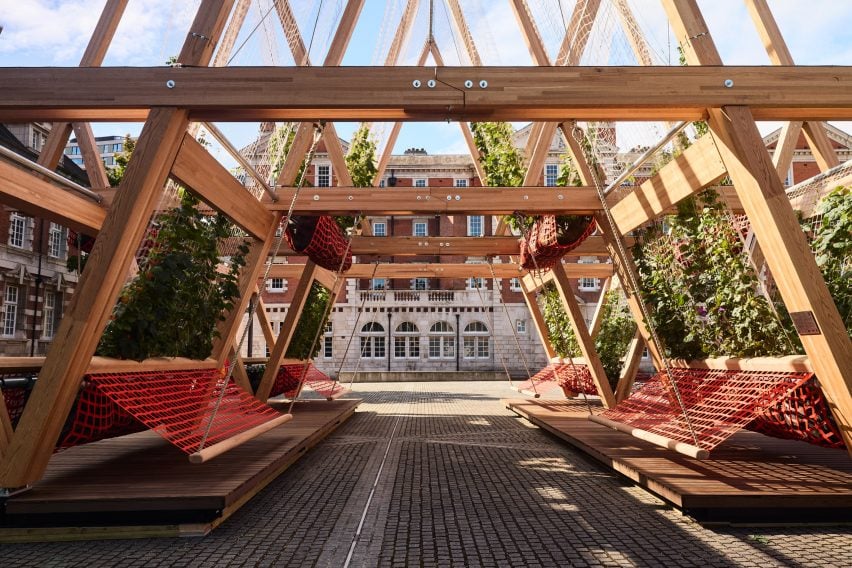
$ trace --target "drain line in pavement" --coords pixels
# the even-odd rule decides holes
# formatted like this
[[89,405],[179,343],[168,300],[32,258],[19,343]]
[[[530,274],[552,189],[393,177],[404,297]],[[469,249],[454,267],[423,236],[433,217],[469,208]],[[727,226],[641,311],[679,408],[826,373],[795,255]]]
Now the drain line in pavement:
[[361,518],[349,549],[343,568],[348,568],[353,556],[356,547],[362,532],[363,526],[370,507],[384,467],[388,457],[390,448],[395,436],[401,416],[398,414],[379,468],[368,498],[362,513]]

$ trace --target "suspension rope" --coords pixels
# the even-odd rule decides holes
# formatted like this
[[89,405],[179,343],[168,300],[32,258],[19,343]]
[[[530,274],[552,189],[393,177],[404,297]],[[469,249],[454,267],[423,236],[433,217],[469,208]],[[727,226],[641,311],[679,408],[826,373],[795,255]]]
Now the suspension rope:
[[[503,353],[499,352],[501,362],[510,384],[511,387],[512,381]],[[487,310],[488,306],[486,304],[480,288],[481,287],[477,286],[475,288],[483,309],[483,310]],[[490,313],[490,321],[492,334],[496,331],[493,310],[493,304]],[[497,280],[492,278],[492,284],[494,288],[493,292],[497,292],[499,298],[499,292],[497,289]],[[497,343],[495,340],[494,348],[497,352]],[[493,303],[493,294],[492,296],[492,305]],[[527,372],[529,376],[529,371],[527,371]]]
[[[520,342],[516,328],[506,305],[502,298],[502,293],[498,297],[509,326],[513,333],[514,339],[516,345],[529,380],[532,381],[532,377],[528,361],[520,344]],[[497,281],[493,266],[493,259],[490,259],[488,263],[490,271],[492,277],[492,281],[496,282]],[[509,379],[510,387],[512,384],[512,380],[510,375]]]
[[[357,312],[355,322],[351,329],[350,335],[340,364],[337,371],[338,378],[342,372],[342,369],[352,342],[354,338],[363,310],[366,301],[367,295],[363,294],[361,299],[361,303]],[[356,363],[356,367],[351,378],[350,377],[349,389],[351,390],[356,375],[360,366],[360,362],[361,358],[359,357]],[[370,280],[372,281],[374,278],[380,262],[375,261]]]
[[[662,344],[645,304],[640,295],[640,288],[636,276],[632,270],[626,270],[629,279],[630,293],[635,296],[655,347],[665,368],[666,375],[671,385],[692,438],[696,447],[701,447],[695,430],[688,413],[667,357],[663,351]],[[615,244],[619,262],[626,267],[628,258],[622,239],[617,237],[618,230],[604,193],[604,189],[594,164],[593,156],[588,155],[583,143],[586,138],[583,130],[575,125],[572,134],[583,152],[588,163],[595,188],[604,212]]]
[[[279,219],[278,231],[279,235],[276,240],[274,250],[267,258],[265,270],[262,279],[263,286],[268,279],[273,260],[277,256],[284,238],[284,230],[290,222],[299,194],[305,182],[308,168],[306,167],[302,170],[300,178],[286,214]],[[228,384],[233,374],[237,362],[237,358],[244,344],[253,314],[249,314],[249,324],[244,328],[235,351],[234,361],[229,361],[228,369],[222,381],[222,387],[200,443],[199,450],[203,449],[224,396]],[[315,125],[314,138],[306,160],[308,165],[312,160],[323,130],[324,124]]]

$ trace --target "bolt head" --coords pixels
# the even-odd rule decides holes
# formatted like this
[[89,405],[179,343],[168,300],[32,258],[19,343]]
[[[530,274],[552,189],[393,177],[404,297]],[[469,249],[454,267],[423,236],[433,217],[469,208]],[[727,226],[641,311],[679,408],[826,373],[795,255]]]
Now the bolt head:
[[421,81],[416,79],[412,81],[412,86],[415,88],[420,88],[421,86]]

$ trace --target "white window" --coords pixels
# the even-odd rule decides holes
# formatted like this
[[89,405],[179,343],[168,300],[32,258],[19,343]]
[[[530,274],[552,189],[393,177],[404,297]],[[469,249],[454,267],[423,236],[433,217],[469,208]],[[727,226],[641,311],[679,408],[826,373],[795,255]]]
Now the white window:
[[471,236],[478,237],[484,236],[484,216],[478,215],[474,215],[472,216],[468,216],[467,220],[468,222],[467,232],[467,236]]
[[413,236],[418,237],[426,237],[428,234],[427,226],[427,222],[423,221],[415,221],[413,224]]
[[7,285],[5,290],[4,303],[3,332],[3,336],[13,336],[16,330],[18,310],[19,290],[17,286]]
[[514,277],[510,279],[510,291],[516,292],[520,292],[521,290],[521,286],[520,279],[516,277]]
[[51,221],[49,230],[48,249],[48,256],[53,258],[64,259],[67,253],[67,236],[65,228],[52,222]]
[[483,322],[476,321],[468,324],[463,331],[463,343],[464,349],[463,354],[466,359],[487,358],[490,356],[490,340],[487,326]]
[[425,179],[415,179],[414,182],[414,187],[427,187],[427,180]]
[[404,322],[399,324],[395,331],[394,344],[394,358],[400,358],[417,359],[420,357],[419,330],[415,324],[411,322]]
[[516,320],[516,331],[519,333],[526,333],[527,328],[526,324],[526,320],[525,320],[520,319]]
[[455,357],[455,341],[454,328],[447,322],[443,321],[433,324],[430,329],[429,342],[429,353],[428,355],[430,359],[449,359]]
[[466,179],[455,179],[454,186],[458,188],[468,187],[468,180]]
[[117,144],[113,144],[112,149],[113,152],[122,152],[123,150],[123,143],[115,143]]
[[371,282],[371,290],[387,290],[387,282],[386,278],[374,278]]
[[479,289],[481,290],[486,288],[485,279],[480,277],[469,277],[467,285],[467,289],[472,290]]
[[316,165],[316,187],[330,187],[331,183],[331,165]]
[[53,338],[61,316],[61,307],[62,297],[60,293],[46,291],[45,294],[43,310],[43,337],[48,339]]
[[411,280],[411,289],[416,290],[426,290],[429,288],[428,283],[428,278],[415,278]]
[[279,277],[274,277],[269,279],[268,286],[268,291],[273,292],[284,292],[286,289],[286,279]]
[[373,235],[382,237],[387,236],[387,226],[386,222],[382,221],[373,221]]
[[41,149],[41,142],[42,138],[39,132],[33,130],[32,135],[32,149],[38,151]]
[[362,358],[385,358],[385,331],[382,325],[376,322],[370,322],[362,326],[360,340],[360,349]]
[[[600,286],[600,281],[596,278],[582,277],[579,281],[579,289],[585,291],[591,291],[598,290]],[[600,263],[598,259],[594,257],[582,257],[578,260],[578,264],[593,264]]]
[[544,177],[544,186],[556,186],[558,177],[558,164],[545,164]]
[[16,212],[12,212],[10,218],[9,240],[8,244],[13,247],[20,248],[24,248],[26,240],[26,230],[28,223],[28,218]]
[[333,325],[331,321],[328,321],[325,326],[324,330],[323,345],[323,357],[327,359],[332,358],[333,354]]

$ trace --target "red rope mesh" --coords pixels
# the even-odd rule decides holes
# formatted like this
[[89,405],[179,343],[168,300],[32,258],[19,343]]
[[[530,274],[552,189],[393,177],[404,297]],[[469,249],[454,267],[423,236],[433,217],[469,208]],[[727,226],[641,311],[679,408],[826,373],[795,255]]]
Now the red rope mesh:
[[552,363],[545,367],[528,380],[518,385],[516,390],[527,392],[544,393],[554,389],[558,386],[562,388],[564,392],[583,393],[590,395],[599,395],[587,366],[583,364],[574,364]]
[[801,384],[787,396],[772,406],[763,410],[754,421],[747,425],[747,429],[778,438],[798,440],[820,446],[832,448],[844,448],[845,445],[838,427],[832,416],[827,402],[814,377]]
[[[278,396],[282,394],[289,398],[295,397],[304,368],[303,364],[281,365],[270,393],[270,397]],[[305,375],[305,385],[326,398],[336,398],[349,391],[339,383],[331,379],[310,362]]]
[[541,394],[553,390],[559,386],[553,371],[554,365],[552,364],[545,367],[527,380],[516,385],[515,390],[526,393],[536,393]]
[[347,241],[342,231],[331,216],[319,216],[309,242],[303,249],[298,250],[292,230],[289,226],[285,232],[285,236],[290,247],[296,252],[307,255],[313,262],[322,267],[335,272],[341,269],[342,262],[342,272],[351,269],[352,259],[351,250],[348,250]]
[[66,448],[143,431],[146,427],[96,388],[93,384],[89,383],[79,394],[74,408],[66,424],[57,446],[58,449]]
[[278,412],[261,403],[230,381],[225,385],[225,392],[216,410],[224,380],[223,371],[216,369],[205,370],[160,371],[90,375],[89,380],[96,389],[149,428],[186,453],[191,454],[201,449],[201,442],[209,428],[204,447],[208,447],[280,416]]
[[7,387],[2,389],[2,394],[5,401],[7,411],[13,428],[16,426],[23,412],[30,390],[25,387]]
[[585,241],[596,230],[596,223],[591,217],[585,218],[587,223],[575,240],[566,244],[559,244],[558,239],[556,216],[552,215],[545,215],[533,225],[528,236],[521,240],[520,251],[520,264],[525,269],[530,270],[551,268],[560,262],[562,257]]
[[[720,444],[766,409],[772,406],[800,385],[812,377],[811,373],[718,370],[672,369],[673,376],[700,446],[708,451]],[[672,388],[664,373],[660,373],[650,380],[638,391],[614,408],[603,412],[603,417],[689,444],[695,443]]]

